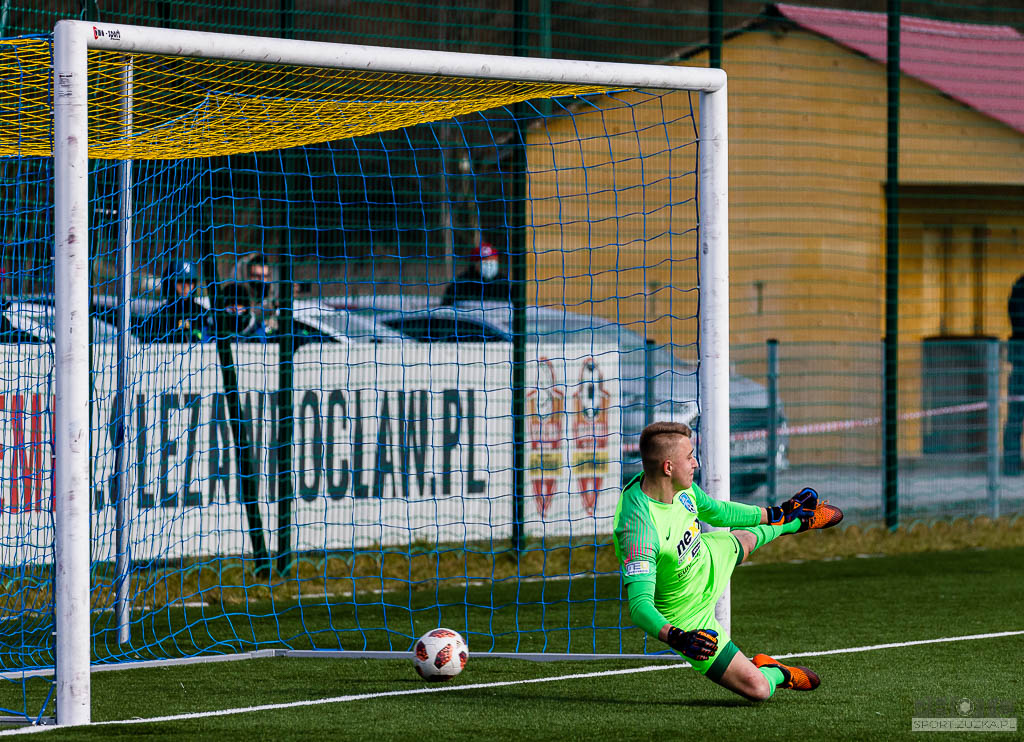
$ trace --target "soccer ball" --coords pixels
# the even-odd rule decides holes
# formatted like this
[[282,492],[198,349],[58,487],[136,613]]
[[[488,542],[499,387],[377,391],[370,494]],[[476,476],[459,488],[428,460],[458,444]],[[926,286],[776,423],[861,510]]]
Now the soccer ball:
[[428,632],[418,639],[414,648],[414,666],[420,676],[429,681],[446,681],[458,675],[465,666],[468,658],[468,647],[459,633],[447,628],[437,628]]

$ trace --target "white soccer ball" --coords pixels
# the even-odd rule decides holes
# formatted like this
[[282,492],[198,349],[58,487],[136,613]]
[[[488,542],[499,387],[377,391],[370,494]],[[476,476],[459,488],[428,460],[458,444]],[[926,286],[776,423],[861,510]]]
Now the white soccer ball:
[[429,681],[446,681],[458,675],[465,666],[468,658],[468,647],[459,633],[448,628],[436,628],[426,633],[417,640],[414,649],[414,666],[420,676]]

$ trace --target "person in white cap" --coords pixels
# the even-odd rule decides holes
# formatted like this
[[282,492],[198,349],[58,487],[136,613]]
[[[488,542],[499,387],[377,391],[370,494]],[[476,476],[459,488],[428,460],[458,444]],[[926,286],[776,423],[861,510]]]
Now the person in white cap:
[[450,283],[446,290],[441,305],[451,305],[459,303],[503,302],[511,302],[511,284],[501,272],[498,254],[490,243],[482,242],[478,249],[473,263]]

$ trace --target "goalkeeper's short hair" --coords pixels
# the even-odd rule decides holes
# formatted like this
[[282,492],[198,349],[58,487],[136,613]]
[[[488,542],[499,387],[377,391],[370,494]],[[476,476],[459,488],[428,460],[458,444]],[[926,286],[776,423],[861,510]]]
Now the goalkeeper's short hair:
[[640,435],[639,450],[645,472],[654,472],[659,468],[667,456],[670,448],[675,442],[676,436],[692,437],[692,429],[683,422],[658,421],[651,424],[644,428]]

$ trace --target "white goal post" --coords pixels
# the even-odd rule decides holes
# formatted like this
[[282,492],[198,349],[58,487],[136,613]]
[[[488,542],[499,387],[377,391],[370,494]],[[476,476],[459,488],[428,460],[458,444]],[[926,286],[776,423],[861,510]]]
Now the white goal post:
[[93,485],[90,480],[89,285],[89,170],[88,53],[90,49],[321,68],[361,70],[383,73],[409,73],[482,79],[571,83],[628,88],[696,91],[699,95],[699,387],[701,464],[705,489],[724,500],[729,494],[729,377],[728,212],[726,75],[721,70],[670,65],[623,64],[510,57],[359,46],[94,23],[67,20],[57,23],[54,33],[54,118],[56,338],[55,484],[56,534],[56,714],[61,726],[90,723],[90,503]]

